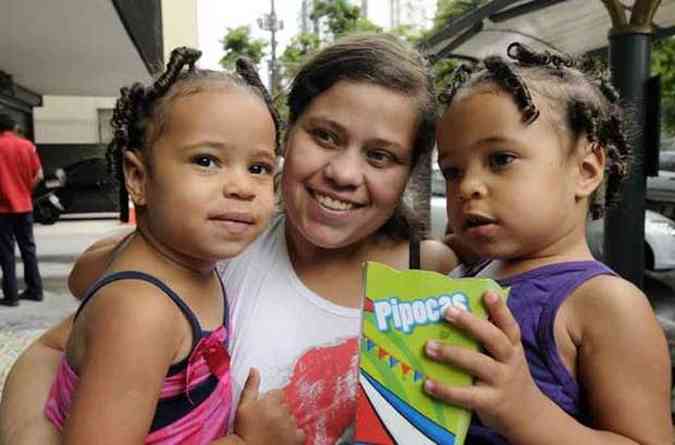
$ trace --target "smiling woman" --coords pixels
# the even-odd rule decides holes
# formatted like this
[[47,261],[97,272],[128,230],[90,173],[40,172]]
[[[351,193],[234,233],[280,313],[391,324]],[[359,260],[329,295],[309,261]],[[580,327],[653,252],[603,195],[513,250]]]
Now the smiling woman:
[[[356,82],[340,81],[314,100],[290,130],[286,145],[285,167],[282,184],[287,216],[292,223],[289,230],[297,249],[307,253],[309,248],[337,248],[356,243],[380,229],[393,214],[400,201],[411,171],[413,146],[417,118],[414,99],[380,86]],[[377,114],[379,119],[371,118]]]

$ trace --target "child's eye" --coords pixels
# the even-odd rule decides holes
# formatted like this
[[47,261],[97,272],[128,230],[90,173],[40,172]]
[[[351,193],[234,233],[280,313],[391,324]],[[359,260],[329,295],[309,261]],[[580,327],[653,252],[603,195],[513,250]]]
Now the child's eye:
[[211,168],[215,167],[217,163],[216,159],[212,156],[208,155],[198,155],[192,158],[192,163],[193,163],[201,167],[207,168]]
[[391,153],[384,150],[369,150],[366,154],[367,159],[373,166],[378,167],[384,167],[397,159]]
[[496,169],[500,169],[505,167],[512,163],[516,158],[513,154],[501,152],[493,153],[489,158],[489,163],[491,168]]
[[268,163],[255,163],[249,167],[249,172],[255,175],[273,175],[275,170],[273,165]]

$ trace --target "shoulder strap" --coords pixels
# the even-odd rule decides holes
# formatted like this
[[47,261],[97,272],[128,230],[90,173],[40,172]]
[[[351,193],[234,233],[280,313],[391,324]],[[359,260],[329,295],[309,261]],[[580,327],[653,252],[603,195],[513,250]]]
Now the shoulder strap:
[[132,279],[144,281],[152,284],[156,286],[174,302],[183,313],[190,324],[193,336],[193,348],[201,337],[202,330],[198,320],[193,312],[181,298],[170,288],[163,282],[154,276],[138,271],[122,271],[109,274],[104,276],[92,285],[87,291],[80,305],[75,314],[74,318],[75,320],[88,301],[103,287],[113,282],[123,280]]
[[413,235],[410,240],[409,247],[409,269],[420,269],[420,242],[417,236]]

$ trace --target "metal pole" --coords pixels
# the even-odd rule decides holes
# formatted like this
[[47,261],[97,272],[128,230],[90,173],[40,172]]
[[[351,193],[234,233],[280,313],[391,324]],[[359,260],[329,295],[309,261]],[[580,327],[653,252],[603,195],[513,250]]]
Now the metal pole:
[[650,57],[652,41],[651,29],[642,27],[627,26],[610,30],[609,42],[609,63],[612,74],[612,79],[623,100],[630,117],[634,119],[635,128],[628,132],[629,144],[633,150],[633,158],[630,177],[625,182],[620,202],[610,211],[605,219],[604,251],[607,264],[623,277],[642,289],[644,276],[644,228],[646,181],[644,163],[646,143],[644,131],[635,131],[646,127],[646,90],[650,72]]
[[277,80],[278,78],[277,73],[276,50],[277,45],[276,38],[277,25],[278,25],[275,9],[275,1],[271,0],[271,11],[270,15],[271,29],[271,76],[270,89],[273,95],[277,92]]

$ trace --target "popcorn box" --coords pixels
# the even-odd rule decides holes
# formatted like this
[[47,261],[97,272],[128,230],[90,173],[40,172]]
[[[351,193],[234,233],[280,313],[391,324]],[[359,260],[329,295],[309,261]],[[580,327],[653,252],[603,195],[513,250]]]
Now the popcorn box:
[[464,371],[429,359],[424,352],[424,345],[430,338],[475,350],[479,348],[478,343],[446,322],[442,316],[445,307],[452,306],[469,311],[484,319],[487,315],[481,299],[485,291],[494,290],[505,298],[508,292],[492,280],[481,278],[452,279],[439,273],[417,270],[398,271],[376,262],[367,262],[364,267],[365,289],[360,346],[356,420],[353,443],[362,445],[427,444],[462,445],[472,416],[469,411],[433,399],[423,391],[424,378],[430,378],[455,386],[472,385],[472,377]]

